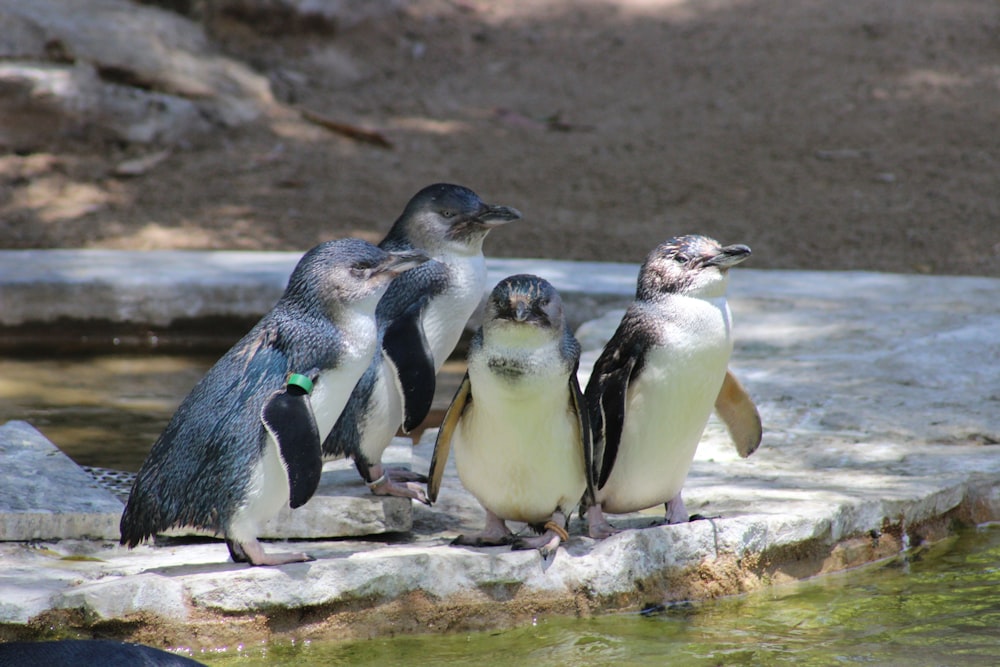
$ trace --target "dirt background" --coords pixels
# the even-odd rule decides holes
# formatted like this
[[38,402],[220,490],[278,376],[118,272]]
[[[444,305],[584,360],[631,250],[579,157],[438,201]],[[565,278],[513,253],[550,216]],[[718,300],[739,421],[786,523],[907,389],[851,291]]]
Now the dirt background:
[[[547,1],[417,0],[350,26],[322,25],[234,11],[205,21],[218,50],[243,60],[268,76],[280,105],[254,125],[218,134],[194,145],[174,146],[161,164],[134,178],[114,176],[115,164],[154,152],[152,147],[77,142],[44,152],[0,157],[0,246],[11,248],[88,247],[143,249],[208,248],[301,250],[328,238],[353,235],[378,241],[413,193],[430,182],[449,181],[470,186],[489,202],[517,206],[526,217],[490,237],[488,255],[639,262],[656,243],[676,233],[702,233],[753,247],[752,268],[849,269],[1000,276],[1000,4],[992,0],[665,0]],[[301,117],[302,108],[382,135],[390,148],[339,135]]]

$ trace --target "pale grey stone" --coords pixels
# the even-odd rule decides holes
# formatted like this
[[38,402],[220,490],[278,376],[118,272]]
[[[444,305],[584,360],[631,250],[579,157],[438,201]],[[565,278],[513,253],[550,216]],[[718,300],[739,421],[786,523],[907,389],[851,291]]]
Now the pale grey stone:
[[217,53],[206,37],[202,26],[174,13],[151,6],[120,0],[31,0],[0,0],[0,26],[11,26],[10,30],[0,31],[0,52],[8,56],[0,70],[0,85],[7,94],[0,96],[0,143],[17,148],[32,148],[61,136],[94,135],[139,143],[179,144],[200,137],[218,127],[235,127],[255,120],[274,105],[267,79],[242,64]]
[[[408,499],[372,494],[350,460],[343,459],[325,463],[319,485],[313,497],[304,505],[294,510],[286,506],[280,513],[261,527],[260,537],[264,539],[311,539],[361,536],[408,532],[412,526],[412,502]],[[409,469],[412,450],[408,440],[399,438],[384,451],[383,463],[390,466]],[[162,533],[171,536],[196,535],[215,536],[211,532],[180,526]]]
[[100,539],[118,539],[118,523],[124,506],[26,421],[12,421],[0,426],[0,459],[3,463],[2,482],[0,486],[0,541],[44,540],[89,537]]
[[124,618],[144,612],[152,613],[167,619],[182,620],[188,618],[188,610],[183,582],[151,572],[127,577],[112,577],[74,587],[56,598],[54,608],[76,609],[96,620],[112,620]]
[[11,326],[33,322],[46,323],[64,318],[68,320],[105,320],[116,323],[133,322],[164,326],[178,319],[220,316],[259,317],[271,309],[280,296],[301,253],[274,252],[248,253],[225,251],[119,251],[95,250],[44,250],[0,251],[0,324]]

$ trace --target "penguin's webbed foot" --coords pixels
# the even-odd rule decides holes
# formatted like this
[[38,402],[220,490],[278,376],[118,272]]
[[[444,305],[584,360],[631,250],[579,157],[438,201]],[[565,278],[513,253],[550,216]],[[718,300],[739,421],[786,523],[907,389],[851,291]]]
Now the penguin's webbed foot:
[[511,550],[528,550],[537,549],[544,560],[547,560],[549,556],[555,553],[561,543],[561,539],[559,535],[548,531],[542,535],[531,538],[518,538],[512,541]]
[[676,524],[689,522],[690,518],[684,504],[679,491],[676,496],[670,500],[665,505],[665,524]]
[[552,530],[548,530],[541,535],[533,537],[519,537],[511,541],[511,550],[528,550],[537,549],[540,553],[543,559],[547,560],[549,556],[555,553],[560,545],[564,541],[561,534]]
[[272,566],[298,562],[310,562],[316,559],[304,553],[267,553],[259,541],[255,539],[250,541],[240,542],[227,539],[226,543],[232,560],[237,563],[244,562],[248,563],[252,566]]
[[533,526],[541,533],[535,537],[519,537],[512,542],[512,550],[522,550],[537,549],[544,559],[555,553],[561,543],[569,541],[569,535],[565,527],[566,523],[565,515],[558,511],[553,514],[551,519],[541,526]]
[[368,485],[372,493],[376,495],[401,497],[416,500],[430,507],[431,503],[427,496],[423,486],[415,482],[397,482],[393,480],[387,475],[384,475]]
[[486,522],[483,532],[469,535],[459,535],[450,543],[455,546],[471,546],[475,547],[492,546],[503,546],[511,544],[514,540],[514,536],[506,525],[505,521],[491,511],[487,510],[486,515]]
[[370,467],[370,474],[377,478],[367,484],[372,493],[376,495],[401,497],[416,500],[428,506],[432,505],[422,484],[426,484],[427,480],[426,476],[403,469],[383,469],[380,464]]
[[392,482],[417,482],[425,485],[428,481],[428,476],[403,468],[386,468],[384,473]]
[[508,534],[499,536],[489,535],[482,533],[467,535],[460,534],[449,543],[454,546],[464,546],[481,547],[504,546],[509,545],[515,542],[514,535]]
[[587,513],[588,529],[589,536],[593,539],[605,539],[620,532],[620,530],[615,528],[607,521],[600,505],[594,505],[589,508]]

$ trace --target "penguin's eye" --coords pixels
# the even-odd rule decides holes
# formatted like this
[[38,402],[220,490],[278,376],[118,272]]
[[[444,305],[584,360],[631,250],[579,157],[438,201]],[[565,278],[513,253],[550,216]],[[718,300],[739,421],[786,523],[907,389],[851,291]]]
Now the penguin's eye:
[[360,262],[351,266],[351,273],[357,277],[368,279],[371,275],[375,264],[371,262]]
[[688,263],[690,258],[686,254],[678,253],[674,258],[677,263],[684,264]]
[[452,210],[446,209],[441,212],[441,215],[447,219],[448,219],[452,218],[455,214],[456,213]]

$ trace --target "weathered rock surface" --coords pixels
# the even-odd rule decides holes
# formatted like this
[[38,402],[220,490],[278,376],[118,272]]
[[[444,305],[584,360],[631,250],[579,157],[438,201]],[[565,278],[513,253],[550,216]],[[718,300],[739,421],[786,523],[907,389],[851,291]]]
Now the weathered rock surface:
[[[199,251],[124,251],[87,249],[83,250],[0,250],[0,328],[31,324],[50,324],[59,320],[83,322],[101,320],[113,323],[132,323],[155,328],[167,326],[176,321],[219,317],[260,318],[278,300],[301,253],[281,252]],[[491,259],[488,263],[490,285],[511,274],[525,270],[537,272],[557,282],[562,290],[573,294],[574,306],[568,320],[574,327],[605,312],[610,306],[621,306],[635,293],[634,267],[623,264]]]
[[219,54],[208,41],[201,25],[169,11],[121,0],[0,0],[0,56],[0,91],[0,145],[17,150],[34,150],[59,138],[108,138],[127,142],[172,144],[190,141],[219,127],[235,127],[256,119],[274,104],[267,79],[243,64]]
[[111,493],[98,485],[96,481],[28,423],[15,421],[0,426],[0,460],[4,469],[0,476],[0,541],[20,541],[82,538],[115,539],[123,506]]
[[[0,488],[0,541],[21,541],[87,538],[117,541],[124,498],[106,488],[71,460],[27,422],[12,421],[0,426],[0,458],[4,463]],[[284,510],[264,525],[261,537],[277,539],[309,539],[365,536],[409,531],[412,525],[412,504],[402,498],[373,496],[362,482],[352,463],[342,460],[326,462],[316,494],[301,511]],[[396,467],[410,468],[411,446],[397,443],[386,450],[383,461]],[[163,534],[171,536],[213,535],[209,532],[178,527]]]
[[[733,272],[731,292],[737,342],[732,366],[759,405],[765,428],[764,444],[750,459],[739,459],[719,423],[710,423],[684,492],[689,511],[719,518],[674,526],[652,526],[662,510],[610,518],[626,531],[599,543],[582,536],[580,522],[573,521],[571,542],[546,562],[535,552],[448,547],[451,537],[481,528],[482,512],[449,470],[438,502],[432,509],[415,504],[410,534],[360,540],[312,541],[297,546],[317,557],[316,562],[257,569],[229,563],[223,543],[172,544],[126,551],[108,542],[71,540],[41,544],[0,544],[0,620],[19,625],[45,612],[49,620],[86,626],[96,619],[138,619],[157,628],[158,641],[218,643],[226,637],[358,637],[384,633],[499,626],[544,612],[585,614],[677,599],[735,593],[789,577],[801,577],[862,563],[945,534],[953,522],[972,523],[1000,518],[1000,457],[993,446],[1000,441],[1000,383],[995,360],[1000,358],[1000,280],[738,269]],[[491,279],[526,270],[547,277],[561,290],[570,313],[624,305],[632,294],[637,267],[508,260],[490,263]],[[432,447],[431,431],[414,450],[413,469],[425,471]],[[614,315],[591,327],[588,346],[596,348],[617,322]],[[288,609],[304,615],[289,623]],[[200,640],[190,639],[196,621]]]

